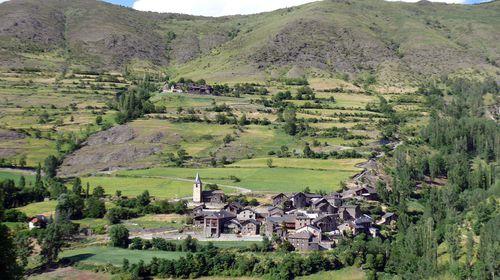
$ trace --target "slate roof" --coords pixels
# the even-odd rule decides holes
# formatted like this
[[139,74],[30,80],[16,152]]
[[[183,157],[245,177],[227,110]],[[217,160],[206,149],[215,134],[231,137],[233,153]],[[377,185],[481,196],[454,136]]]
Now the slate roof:
[[205,216],[205,218],[211,218],[220,219],[229,218],[233,218],[236,216],[228,211],[222,210],[221,211],[215,212],[210,213]]
[[313,234],[308,231],[303,231],[301,232],[297,232],[289,236],[288,238],[299,239],[305,239],[309,240],[312,236],[312,235]]
[[201,179],[199,175],[199,173],[196,174],[195,183],[200,184],[202,183]]

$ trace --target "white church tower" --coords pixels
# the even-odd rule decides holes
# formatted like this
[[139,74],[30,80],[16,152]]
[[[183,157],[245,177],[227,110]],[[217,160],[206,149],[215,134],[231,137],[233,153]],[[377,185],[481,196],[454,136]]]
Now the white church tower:
[[193,202],[196,203],[202,203],[202,182],[198,173],[197,173],[193,187]]

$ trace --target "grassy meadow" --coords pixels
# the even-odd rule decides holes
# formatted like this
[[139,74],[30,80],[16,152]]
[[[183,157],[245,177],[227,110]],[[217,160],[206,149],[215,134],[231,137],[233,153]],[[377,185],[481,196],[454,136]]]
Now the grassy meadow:
[[[348,170],[344,169],[336,170],[321,170],[297,168],[283,168],[255,167],[257,168],[243,167],[241,168],[236,167],[232,168],[155,168],[140,170],[118,171],[116,175],[130,177],[134,179],[150,180],[152,178],[165,177],[165,181],[173,177],[185,180],[194,180],[194,177],[198,172],[205,183],[214,183],[222,185],[235,186],[246,188],[258,192],[293,192],[302,191],[306,186],[313,190],[336,191],[340,189],[340,183],[349,178],[357,173],[354,169]],[[105,179],[100,177],[95,178]]]
[[113,247],[99,246],[92,246],[83,248],[64,250],[60,255],[61,258],[66,258],[78,263],[83,263],[103,265],[110,264],[118,266],[122,265],[124,258],[127,258],[131,264],[137,263],[141,260],[148,264],[154,257],[168,259],[176,259],[187,254],[184,252],[170,252],[162,251],[140,250],[130,250]]

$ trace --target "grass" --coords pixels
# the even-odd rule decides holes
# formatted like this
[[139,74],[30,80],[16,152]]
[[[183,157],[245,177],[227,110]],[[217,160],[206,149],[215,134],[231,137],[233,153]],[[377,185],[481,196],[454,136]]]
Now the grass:
[[130,229],[151,229],[162,228],[167,227],[176,229],[182,227],[185,223],[185,217],[178,215],[166,215],[160,214],[162,215],[146,215],[141,217],[128,220],[123,222],[125,226]]
[[36,203],[32,203],[22,207],[18,208],[17,209],[23,212],[28,216],[31,217],[39,214],[50,215],[54,213],[57,204],[57,200],[51,200],[49,201],[40,202]]
[[[91,186],[91,190],[96,187],[99,186],[103,187],[106,193],[113,196],[117,190],[120,190],[124,196],[136,196],[142,193],[147,189],[151,195],[157,198],[165,199],[182,198],[192,195],[192,188],[193,182],[179,180],[168,178],[147,178],[103,176],[97,176],[95,177],[85,177],[81,179],[84,186],[88,182]],[[228,193],[233,190],[225,189]],[[175,176],[175,173],[170,175]]]
[[18,183],[21,176],[24,176],[26,181],[27,186],[30,183],[34,183],[34,176],[23,172],[13,171],[0,171],[0,181],[7,180],[14,180],[16,184]]
[[336,280],[361,280],[366,279],[365,273],[361,269],[353,267],[344,268],[339,270],[321,272],[316,274],[295,278],[298,280],[321,280],[325,279]]
[[90,183],[92,189],[98,186],[102,186],[107,194],[114,195],[118,189],[120,190],[124,196],[137,196],[147,189],[151,195],[160,198],[179,198],[187,196],[192,193],[192,183],[179,181],[168,179],[147,178],[113,177],[98,176],[96,177],[88,177],[82,178],[83,185]]
[[184,252],[170,252],[146,250],[131,250],[112,247],[96,246],[83,248],[73,249],[63,251],[60,255],[61,258],[66,258],[74,261],[78,263],[86,263],[102,265],[105,264],[110,264],[118,266],[122,265],[123,259],[127,258],[131,264],[137,263],[141,260],[148,264],[154,257],[168,259],[177,259],[187,254]]
[[[116,174],[123,176],[143,177],[143,183],[148,185],[149,177],[161,176],[170,177],[177,177],[185,179],[194,180],[195,173],[199,172],[201,177],[205,182],[229,185],[234,185],[250,189],[254,191],[277,192],[293,192],[300,191],[307,187],[315,190],[336,191],[340,189],[340,182],[353,176],[356,172],[352,170],[317,170],[290,168],[269,168],[203,168],[199,169],[189,168],[154,168],[141,170],[119,171]],[[236,182],[229,177],[234,176],[238,177],[241,182]],[[140,192],[136,187],[136,192]],[[141,189],[147,189],[146,186]]]
[[[323,170],[342,171],[357,172],[362,169],[355,167],[356,164],[361,163],[367,161],[364,159],[339,159],[319,160],[313,159],[291,158],[272,158],[272,166],[282,168],[295,168],[304,169]],[[267,162],[269,158],[258,158],[254,159],[242,160],[230,165],[230,167],[261,168],[267,168]]]

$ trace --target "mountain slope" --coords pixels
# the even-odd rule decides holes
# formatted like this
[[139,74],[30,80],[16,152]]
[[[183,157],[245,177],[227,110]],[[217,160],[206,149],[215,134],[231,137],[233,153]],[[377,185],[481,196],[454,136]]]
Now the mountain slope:
[[51,67],[74,66],[111,69],[120,69],[130,63],[144,62],[161,67],[168,67],[175,74],[215,80],[255,79],[259,80],[288,75],[332,75],[342,73],[353,75],[365,71],[377,73],[379,81],[390,83],[418,79],[424,76],[449,73],[461,69],[473,68],[498,76],[500,32],[500,1],[477,5],[448,5],[428,2],[404,3],[386,2],[382,0],[327,0],[256,15],[210,18],[171,14],[146,13],[93,0],[13,0],[0,5],[0,62],[3,67]]

